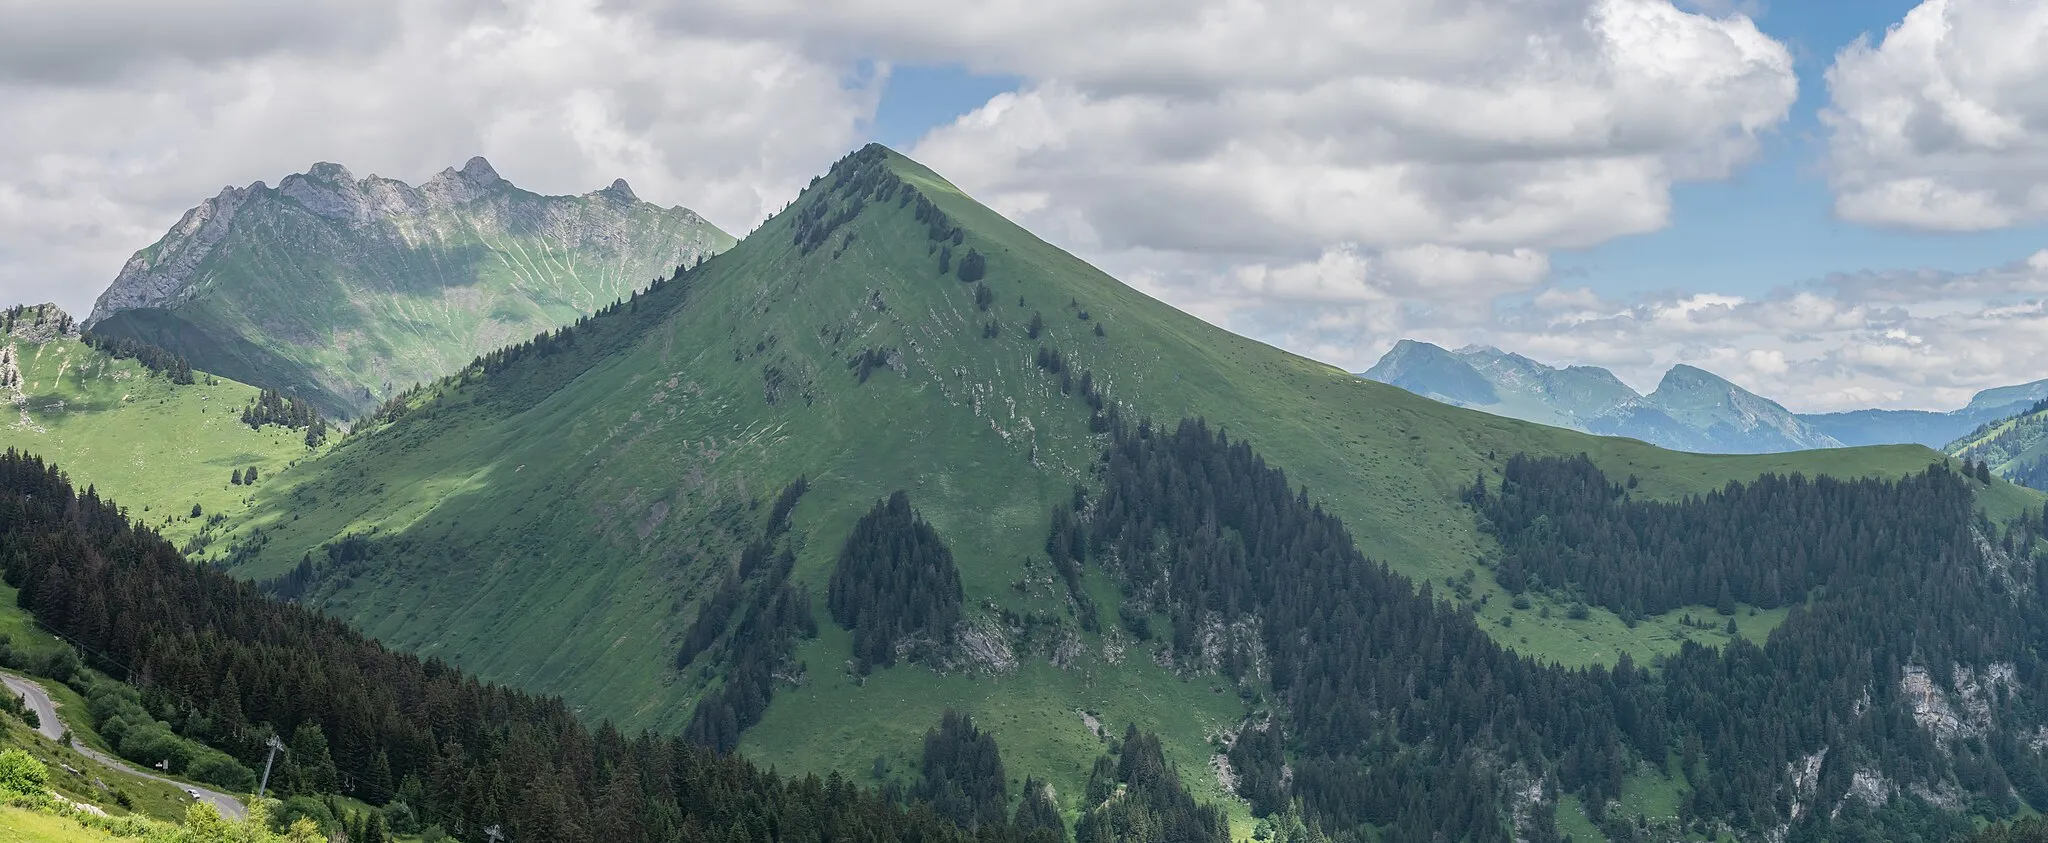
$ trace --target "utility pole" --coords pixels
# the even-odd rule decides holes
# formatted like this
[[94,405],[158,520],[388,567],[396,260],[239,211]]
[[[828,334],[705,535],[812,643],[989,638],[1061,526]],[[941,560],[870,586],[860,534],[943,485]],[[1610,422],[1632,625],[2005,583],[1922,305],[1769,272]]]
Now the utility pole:
[[272,770],[272,764],[277,752],[287,750],[280,737],[273,734],[267,743],[269,750],[262,779],[256,796],[259,801],[262,799]]

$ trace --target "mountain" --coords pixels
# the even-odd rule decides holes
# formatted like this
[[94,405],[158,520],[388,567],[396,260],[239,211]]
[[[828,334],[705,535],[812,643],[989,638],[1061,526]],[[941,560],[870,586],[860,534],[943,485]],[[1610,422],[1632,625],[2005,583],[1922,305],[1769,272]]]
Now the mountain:
[[270,186],[230,187],[192,209],[156,243],[134,254],[99,300],[84,327],[97,336],[148,343],[185,357],[198,369],[302,397],[330,417],[350,419],[400,391],[454,371],[484,352],[551,330],[630,293],[655,277],[729,247],[733,239],[687,208],[664,208],[639,200],[623,180],[582,196],[541,196],[514,187],[479,157],[457,170],[449,168],[417,187],[372,175],[359,181],[341,165],[323,162]]
[[257,487],[230,482],[253,468],[260,482],[321,449],[306,445],[306,431],[272,424],[250,427],[240,414],[261,396],[256,388],[193,370],[177,358],[159,350],[108,343],[98,349],[84,343],[74,320],[54,304],[0,310],[0,400],[8,405],[0,419],[0,448],[16,448],[64,461],[102,490],[138,502],[135,517],[179,543],[198,542],[209,524],[244,508]]
[[1742,443],[1740,450],[1771,452],[1837,447],[1842,443],[1815,430],[1779,404],[1756,395],[1702,369],[1681,364],[1670,369],[1644,403],[1690,429],[1702,432],[1708,442]]
[[1428,343],[1404,339],[1361,376],[1451,404],[1518,419],[1604,435],[1631,437],[1676,450],[1709,453],[1758,453],[1838,447],[1843,444],[1778,405],[1703,370],[1687,366],[1673,367],[1650,396],[1640,395],[1604,368],[1584,366],[1557,368],[1490,347],[1471,346],[1452,352]]
[[1965,407],[1945,412],[1909,410],[1863,410],[1822,414],[1810,414],[1803,417],[1812,426],[1848,444],[1854,445],[1908,442],[1941,448],[1984,424],[2011,416],[2048,397],[2048,378],[2025,384],[1989,389],[1977,393]]
[[1917,444],[1939,449],[1985,422],[2007,417],[2048,396],[2048,380],[1981,391],[1966,407],[1946,412],[1873,409],[1821,414],[1797,414],[1695,366],[1673,367],[1650,396],[1639,395],[1604,368],[1584,366],[1557,368],[1487,346],[1469,346],[1453,352],[1425,342],[1402,340],[1362,376],[1444,402],[1504,416],[1599,434],[1632,437],[1673,449],[1707,453],[1751,453],[1888,444]]
[[1364,376],[1437,400],[1554,426],[1583,429],[1590,423],[1642,397],[1605,369],[1594,367],[1552,368],[1520,355],[1482,346],[1471,346],[1452,353],[1430,343],[1402,340]]
[[2009,417],[1985,424],[1949,445],[1946,451],[1958,459],[1987,463],[1993,473],[2024,486],[2048,491],[2048,400],[2041,400]]
[[[935,843],[1055,843],[1065,835],[1044,833],[1044,818],[993,816],[972,833],[950,815],[904,805],[892,795],[839,778],[795,780],[672,737],[583,723],[558,700],[478,681],[442,663],[396,653],[329,617],[271,599],[218,572],[189,564],[162,538],[131,523],[119,503],[69,485],[59,467],[10,451],[0,456],[0,555],[0,628],[19,633],[0,648],[0,664],[39,676],[35,683],[7,674],[0,710],[0,838],[14,843],[176,840],[194,843],[503,838],[564,843],[765,840],[772,826],[786,839],[931,841]],[[1182,790],[1127,774],[1110,783],[1130,786],[1130,796],[1106,801],[1099,813],[1162,825],[1204,816]],[[928,777],[972,784],[1000,811],[1009,782],[957,776],[943,748],[926,752]],[[146,766],[212,783],[241,796],[267,786],[263,807],[138,772]],[[31,690],[37,703],[40,736],[18,736],[16,689]],[[1146,756],[1147,740],[1133,734],[1122,754]],[[996,746],[975,742],[999,771]],[[239,761],[262,759],[263,780]],[[115,750],[138,764],[133,771],[109,757]],[[1175,839],[1221,843],[1220,833]],[[134,683],[98,673],[86,660]],[[1178,801],[1187,811],[1159,810]]]
[[[535,692],[561,694],[581,717],[679,733],[779,768],[888,780],[919,765],[916,749],[949,708],[972,712],[1002,746],[1007,773],[1046,781],[1068,817],[1115,788],[1089,767],[1119,729],[1149,730],[1200,797],[1229,800],[1239,825],[1300,800],[1323,827],[1388,839],[1546,837],[1547,824],[1586,838],[1712,776],[1684,810],[1756,837],[1790,821],[1894,824],[1845,789],[1859,775],[1877,804],[1914,786],[1986,794],[1988,752],[1953,758],[1913,726],[1910,699],[1966,712],[1986,697],[1926,677],[2005,664],[2036,681],[2016,603],[1977,578],[1995,570],[1970,534],[1983,517],[2035,548],[2042,497],[1962,477],[1917,445],[1730,457],[1688,454],[1455,408],[1230,334],[1140,294],[1009,222],[915,162],[876,145],[847,157],[736,247],[554,334],[497,352],[370,415],[335,449],[265,482],[250,513],[201,557],[399,647]],[[1768,404],[1710,379],[1680,372],[1659,395],[1691,424],[1772,426]],[[1819,753],[1839,760],[1813,792],[1787,772]],[[1990,747],[2040,725],[2024,712],[1983,731]],[[1788,674],[1809,663],[1841,671],[1839,683]],[[1642,561],[1636,574],[1570,566]],[[1956,617],[1986,630],[1962,647]],[[1877,618],[1882,629],[1845,629],[1843,618]],[[2026,754],[2006,774],[2040,773]]]

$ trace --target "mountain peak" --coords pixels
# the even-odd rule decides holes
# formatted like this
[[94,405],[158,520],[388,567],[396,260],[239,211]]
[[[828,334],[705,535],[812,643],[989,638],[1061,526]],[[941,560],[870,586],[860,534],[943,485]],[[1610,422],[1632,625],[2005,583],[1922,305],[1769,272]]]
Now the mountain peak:
[[614,179],[610,186],[596,192],[605,195],[609,195],[629,201],[638,201],[640,200],[624,178]]
[[1668,370],[1660,381],[1657,391],[1661,392],[1667,389],[1678,389],[1685,390],[1711,388],[1730,389],[1747,392],[1724,378],[1709,371],[1690,365],[1681,363],[1674,365]]
[[466,181],[480,187],[490,186],[504,181],[488,161],[483,156],[475,156],[468,159],[458,174]]
[[[341,164],[323,161],[279,181],[276,188],[229,189],[195,207],[154,244],[136,252],[96,303],[89,328],[110,338],[124,336],[182,354],[207,371],[250,384],[294,391],[332,417],[348,417],[371,408],[400,385],[430,381],[515,337],[566,324],[586,314],[589,303],[577,304],[547,291],[570,271],[556,262],[565,254],[607,268],[602,279],[578,277],[598,303],[629,295],[644,279],[727,248],[731,238],[683,208],[650,208],[625,200],[634,196],[623,181],[614,182],[601,202],[574,196],[545,196],[517,190],[480,156],[417,184],[371,175],[360,180]],[[321,343],[335,320],[361,328],[364,345],[392,351],[367,365]],[[425,295],[419,311],[396,307],[392,286],[413,291],[462,290],[462,296]],[[427,311],[451,334],[419,337],[403,327]],[[516,322],[493,316],[493,312],[522,314]],[[315,301],[345,303],[332,312]]]
[[497,172],[485,158],[477,156],[469,159],[460,170],[451,167],[443,170],[417,189],[431,201],[449,205],[467,203],[487,194],[500,186],[509,184]]
[[348,168],[340,164],[329,162],[317,162],[308,168],[305,175],[331,184],[354,184],[357,180]]

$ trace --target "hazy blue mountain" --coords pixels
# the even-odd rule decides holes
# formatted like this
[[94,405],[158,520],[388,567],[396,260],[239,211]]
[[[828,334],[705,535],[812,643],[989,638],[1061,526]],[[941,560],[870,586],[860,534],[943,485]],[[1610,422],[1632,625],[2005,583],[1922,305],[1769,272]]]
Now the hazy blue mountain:
[[1605,435],[1628,436],[1669,448],[1700,452],[1754,453],[1879,444],[1920,444],[1939,449],[1986,424],[2018,414],[2048,396],[2048,380],[1979,392],[1968,406],[1949,412],[1874,409],[1822,414],[1798,414],[1695,366],[1674,366],[1650,395],[1640,395],[1604,368],[1587,366],[1555,367],[1491,347],[1470,346],[1453,351],[1425,342],[1402,340],[1363,376],[1450,404],[1514,418]]
[[1758,396],[1710,372],[1688,365],[1673,366],[1644,402],[1660,410],[1685,427],[1705,433],[1706,450],[1738,452],[1767,452],[1839,447],[1844,443],[1818,430],[1774,401]]
[[1529,421],[1582,430],[1625,405],[1642,398],[1606,369],[1594,367],[1553,368],[1525,357],[1489,347],[1471,346],[1452,352],[1430,343],[1402,340],[1364,376],[1447,403]]
[[1940,449],[1983,425],[2021,413],[2048,396],[2048,379],[2025,384],[1989,389],[1977,393],[1965,408],[1944,412],[1913,410],[1863,410],[1803,416],[1810,425],[1849,445],[1913,443]]

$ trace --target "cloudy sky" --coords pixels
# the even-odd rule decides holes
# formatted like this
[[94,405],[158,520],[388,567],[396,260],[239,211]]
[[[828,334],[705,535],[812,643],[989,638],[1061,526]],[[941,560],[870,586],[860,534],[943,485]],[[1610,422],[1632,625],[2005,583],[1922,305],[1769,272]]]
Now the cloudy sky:
[[81,315],[131,254],[220,187],[276,180],[322,159],[414,183],[478,153],[529,190],[579,194],[625,176],[644,199],[696,208],[733,233],[745,232],[838,156],[872,138],[909,152],[992,206],[1150,293],[1216,323],[1358,371],[1400,338],[1497,345],[1551,362],[1603,364],[1645,389],[1673,362],[1699,364],[1800,410],[1959,406],[1975,389],[2048,377],[2048,68],[2048,5],[2032,0],[1291,0],[839,0],[301,0],[0,0],[0,300],[55,300]]

